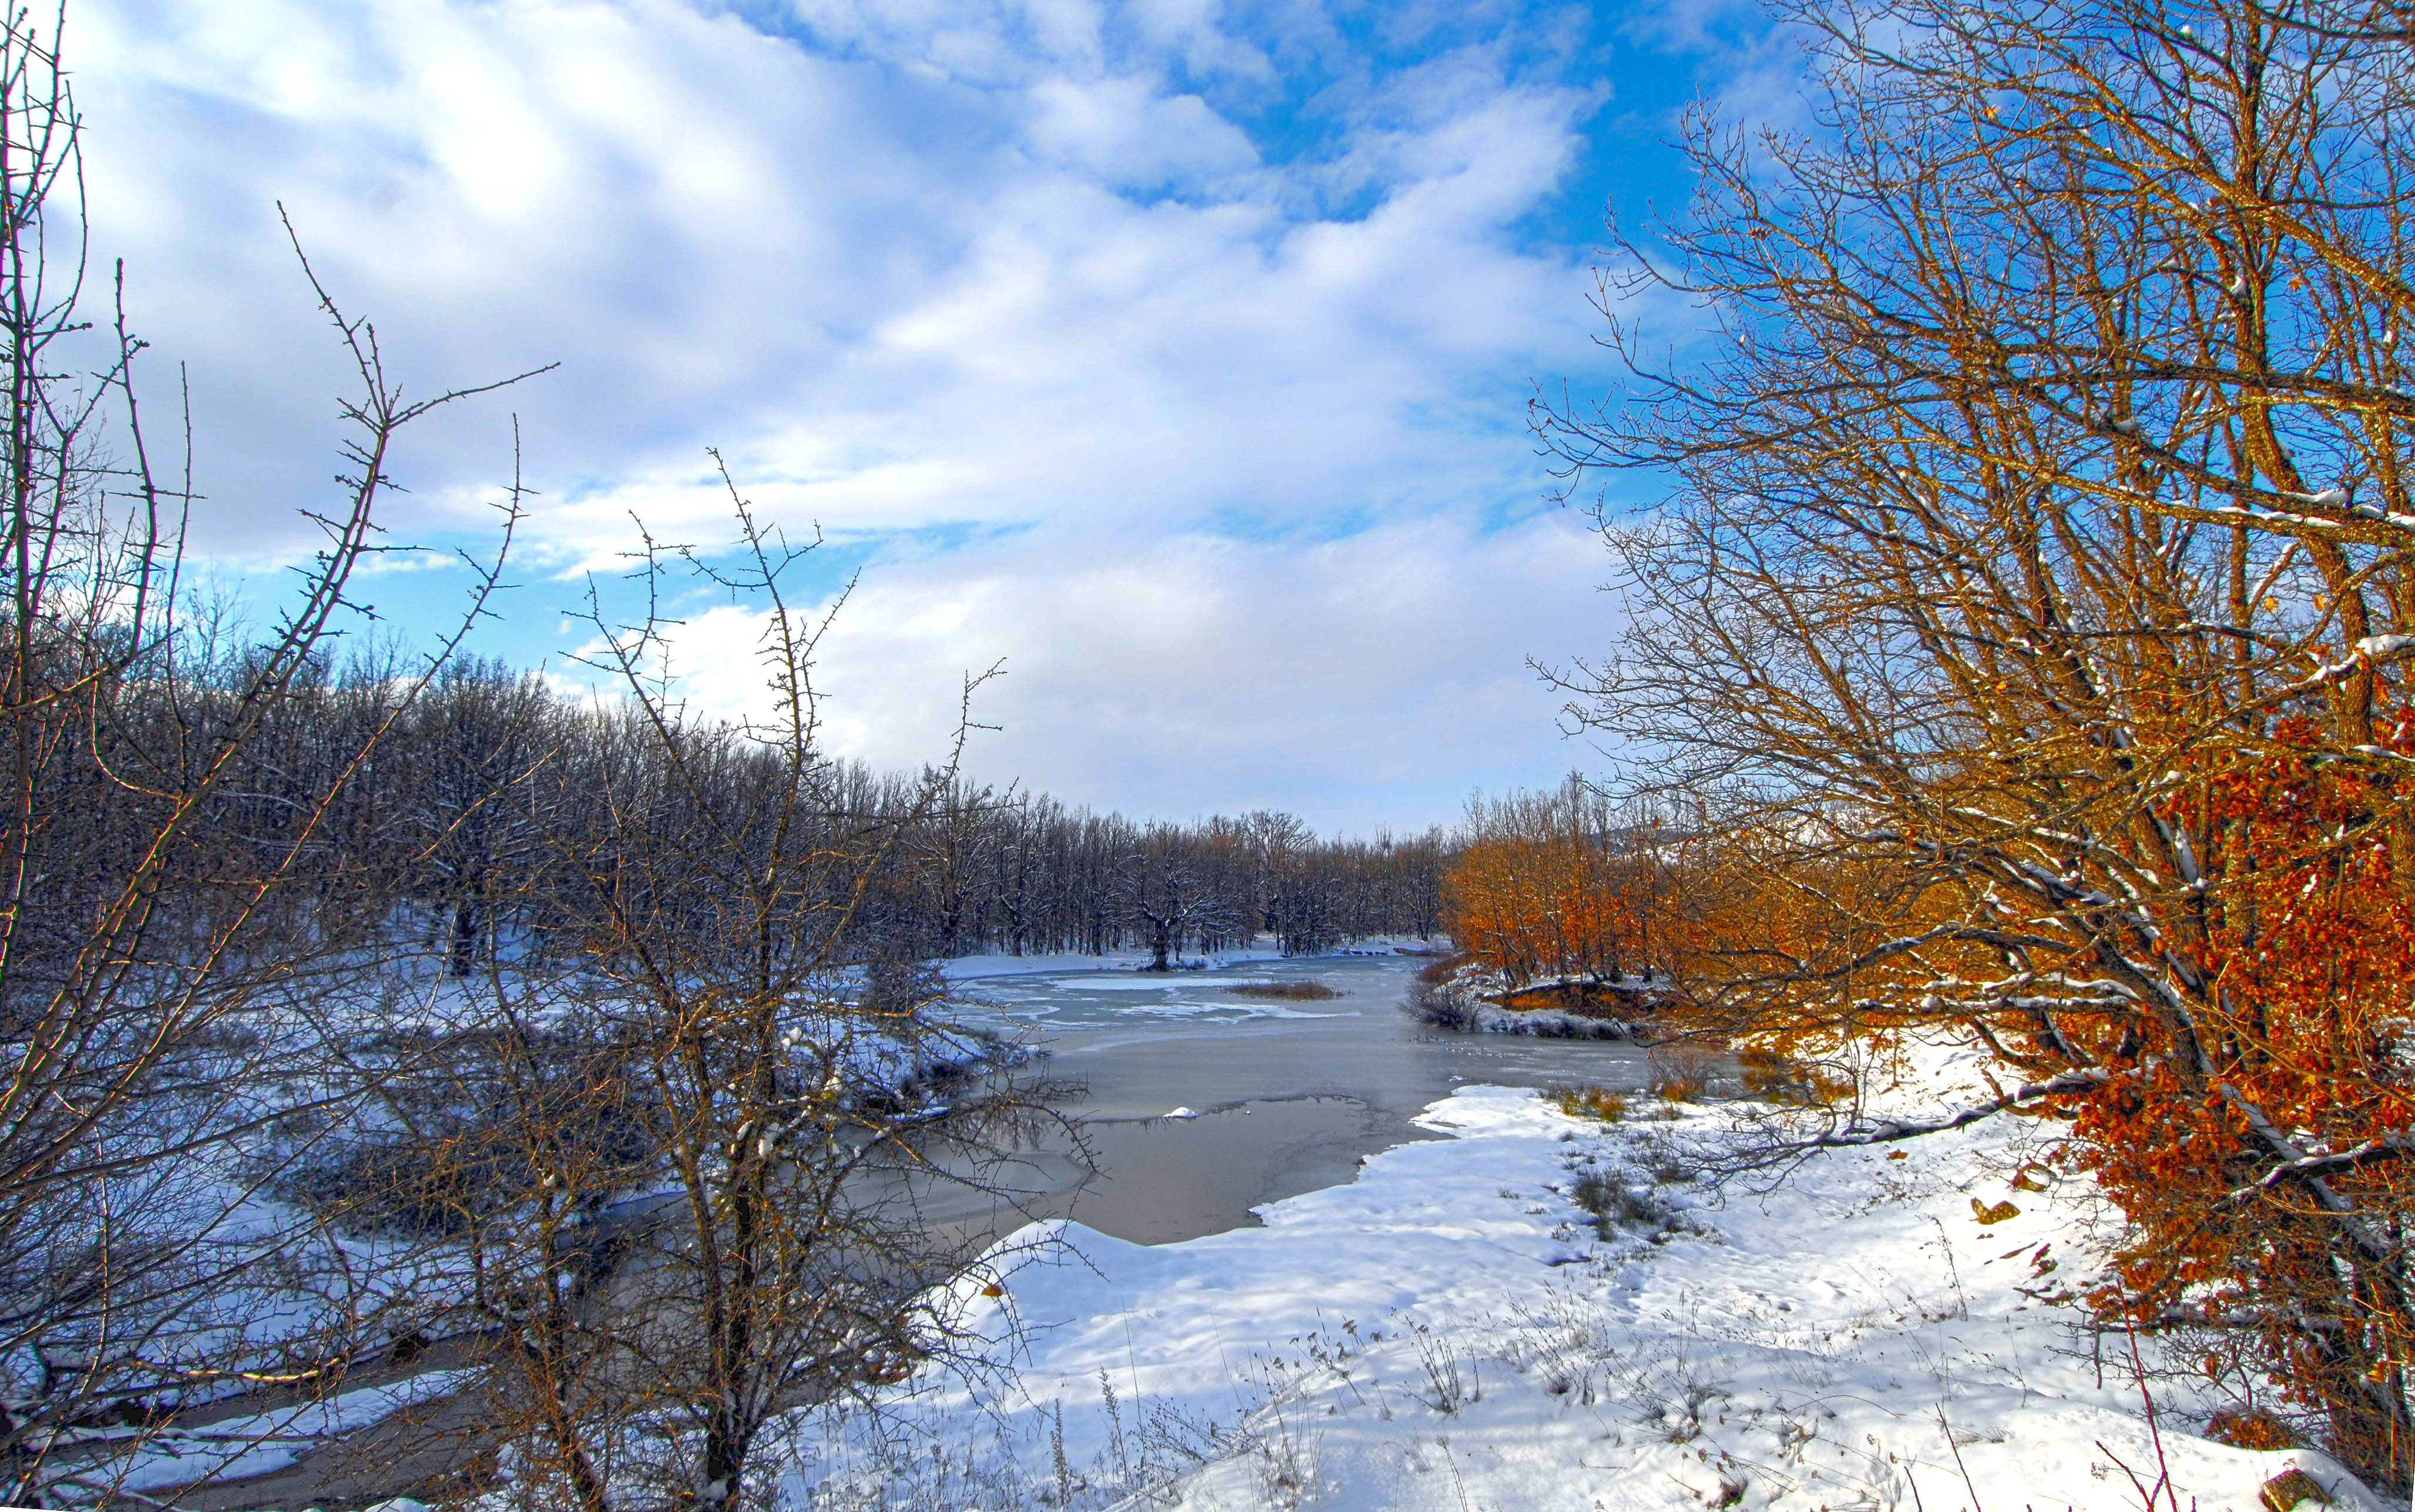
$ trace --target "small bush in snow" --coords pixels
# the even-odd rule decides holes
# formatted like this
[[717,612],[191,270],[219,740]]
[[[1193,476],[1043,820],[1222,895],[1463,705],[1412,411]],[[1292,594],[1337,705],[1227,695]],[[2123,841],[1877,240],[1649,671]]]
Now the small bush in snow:
[[1855,1088],[1852,1080],[1818,1062],[1798,1061],[1778,1052],[1748,1047],[1738,1053],[1742,1083],[1747,1094],[1776,1104],[1808,1107],[1831,1107],[1851,1097]]
[[1555,1106],[1569,1117],[1590,1119],[1605,1124],[1620,1122],[1627,1113],[1627,1101],[1623,1096],[1605,1088],[1589,1085],[1554,1089],[1546,1094]]
[[1280,1000],[1326,1000],[1339,997],[1342,994],[1320,981],[1307,980],[1292,981],[1259,981],[1232,985],[1224,989],[1228,994],[1249,997]]

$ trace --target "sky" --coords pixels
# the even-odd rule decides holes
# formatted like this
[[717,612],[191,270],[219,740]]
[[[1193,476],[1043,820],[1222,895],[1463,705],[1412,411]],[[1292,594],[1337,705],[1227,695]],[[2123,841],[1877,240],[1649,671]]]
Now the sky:
[[[155,417],[189,394],[197,491],[192,551],[208,578],[254,596],[316,543],[303,513],[332,499],[348,370],[278,215],[347,315],[372,320],[390,374],[411,395],[552,369],[416,422],[394,456],[383,556],[363,588],[383,631],[423,643],[457,616],[517,463],[528,502],[479,651],[574,680],[589,583],[620,613],[638,532],[713,554],[736,533],[711,447],[762,521],[823,546],[790,573],[791,602],[811,612],[855,582],[821,645],[816,674],[833,751],[903,768],[944,756],[967,674],[1003,669],[977,694],[968,771],[1095,807],[1168,820],[1273,807],[1342,833],[1449,822],[1471,789],[1541,785],[1604,757],[1559,729],[1559,696],[1528,665],[1601,652],[1617,629],[1610,561],[1583,511],[1555,505],[1525,420],[1534,393],[1599,394],[1612,378],[1590,306],[1609,206],[1624,219],[1682,204],[1676,112],[1703,96],[1748,112],[1784,92],[1788,56],[1731,0],[1585,5],[1261,0],[71,0],[65,50],[81,110],[93,251],[124,262],[128,317],[149,344],[138,377]],[[696,708],[736,714],[760,706],[761,606],[686,586],[666,599],[671,666]]]

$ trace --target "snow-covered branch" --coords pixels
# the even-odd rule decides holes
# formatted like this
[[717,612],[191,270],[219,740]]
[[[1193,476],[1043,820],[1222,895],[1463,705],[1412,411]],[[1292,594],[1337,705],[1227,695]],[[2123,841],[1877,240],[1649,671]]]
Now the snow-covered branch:
[[2348,1150],[2287,1159],[2271,1168],[2257,1181],[2234,1190],[2227,1195],[2234,1202],[2273,1188],[2285,1182],[2324,1176],[2378,1163],[2415,1157],[2415,1136],[2394,1133],[2359,1144]]
[[2105,1068],[2083,1068],[2023,1085],[1990,1100],[1949,1112],[1920,1117],[1884,1117],[1790,1141],[1754,1152],[1755,1163],[1824,1148],[1868,1146],[1950,1131],[2007,1111],[2018,1111],[2048,1098],[2092,1090],[2103,1085],[2111,1073]]

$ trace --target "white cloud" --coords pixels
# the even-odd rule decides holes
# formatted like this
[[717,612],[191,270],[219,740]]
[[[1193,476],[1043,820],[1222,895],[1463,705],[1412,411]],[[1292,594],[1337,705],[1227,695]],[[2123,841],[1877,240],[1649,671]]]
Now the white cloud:
[[1164,96],[1151,78],[1130,76],[1089,82],[1045,79],[1031,89],[1033,114],[1028,129],[1031,145],[1042,156],[1091,173],[1102,184],[1147,190],[1172,185],[1200,184],[1256,168],[1259,160],[1245,133],[1215,113],[1198,95]]
[[[1462,41],[1388,72],[1345,57],[1340,31],[1313,7],[1277,7],[1245,25],[1211,0],[1102,7],[1074,0],[801,0],[775,9],[624,0],[82,0],[73,62],[88,115],[98,245],[128,256],[135,322],[162,352],[192,362],[203,487],[229,506],[201,523],[203,549],[255,559],[308,541],[278,524],[324,487],[342,372],[274,220],[281,198],[331,287],[379,329],[413,392],[560,360],[560,372],[428,426],[401,454],[398,531],[440,542],[473,525],[508,467],[508,414],[520,413],[536,506],[522,571],[610,562],[637,513],[670,539],[721,536],[726,502],[701,454],[717,443],[767,518],[867,543],[933,530],[967,545],[878,554],[832,650],[834,730],[854,749],[887,761],[930,754],[930,710],[964,667],[1009,658],[998,738],[980,764],[1086,801],[1174,814],[1262,802],[1374,823],[1377,794],[1446,809],[1468,781],[1546,777],[1565,756],[1522,657],[1591,637],[1598,547],[1560,523],[1482,531],[1542,485],[1518,420],[1525,381],[1586,362],[1582,259],[1522,247],[1509,229],[1552,192],[1598,93],[1507,68],[1500,47]],[[1252,118],[1308,57],[1330,74],[1315,92],[1335,137],[1312,152],[1273,151]],[[728,638],[744,626],[725,613],[690,628]]]
[[[1006,673],[976,695],[974,718],[998,729],[974,736],[968,766],[986,776],[1046,772],[1045,787],[1066,800],[1181,818],[1261,806],[1293,809],[1316,823],[1361,831],[1449,820],[1471,785],[1544,780],[1588,754],[1555,735],[1556,698],[1522,664],[1534,645],[1585,646],[1603,635],[1598,546],[1566,514],[1484,534],[1448,516],[1402,520],[1315,545],[1182,534],[1102,541],[1026,536],[974,560],[951,552],[886,566],[862,580],[824,639],[816,672],[833,748],[888,766],[911,767],[946,751],[964,680],[1002,658]],[[669,638],[698,708],[736,715],[760,706],[762,616],[718,606],[690,618]]]

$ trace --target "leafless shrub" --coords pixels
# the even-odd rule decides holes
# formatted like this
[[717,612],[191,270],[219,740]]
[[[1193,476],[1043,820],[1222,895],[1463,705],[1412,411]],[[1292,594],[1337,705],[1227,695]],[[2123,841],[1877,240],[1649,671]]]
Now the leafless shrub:
[[1647,1089],[1671,1102],[1694,1102],[1727,1079],[1726,1057],[1703,1046],[1681,1040],[1656,1045],[1647,1055],[1654,1073]]
[[1481,1372],[1473,1356],[1466,1356],[1446,1337],[1437,1337],[1428,1325],[1413,1325],[1411,1338],[1424,1373],[1427,1389],[1418,1399],[1445,1416],[1454,1415],[1465,1406],[1482,1400]]
[[1472,1001],[1453,989],[1447,980],[1431,980],[1427,969],[1411,984],[1402,1006],[1405,1010],[1419,1021],[1435,1027],[1457,1031],[1471,1031],[1480,1026],[1477,1008]]
[[[197,483],[156,467],[136,337],[124,325],[88,336],[80,116],[58,52],[65,17],[11,6],[0,22],[0,1502],[93,1505],[118,1493],[136,1454],[184,1410],[242,1393],[305,1398],[338,1377],[381,1310],[380,1297],[309,1225],[270,1222],[253,1201],[278,1175],[259,1156],[273,1125],[338,1122],[343,1094],[322,1076],[340,1058],[346,1013],[376,1005],[375,964],[390,953],[388,877],[349,841],[357,780],[453,648],[339,674],[334,654],[358,572],[380,549],[378,515],[404,429],[469,390],[406,401],[387,377],[373,330],[343,316],[303,262],[353,371],[339,498],[309,518],[323,537],[264,627],[248,627],[190,591],[184,533]],[[475,563],[474,618],[496,568]],[[229,1457],[196,1455],[196,1475]]]

